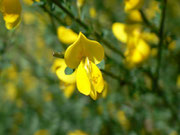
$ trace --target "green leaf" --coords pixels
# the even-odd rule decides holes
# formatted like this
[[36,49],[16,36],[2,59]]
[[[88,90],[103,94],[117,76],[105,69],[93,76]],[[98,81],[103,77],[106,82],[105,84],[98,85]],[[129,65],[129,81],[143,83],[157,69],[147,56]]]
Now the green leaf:
[[66,75],[69,75],[73,73],[74,71],[74,70],[68,67],[66,67],[65,72]]
[[105,63],[104,59],[98,64],[97,65],[99,69],[105,69]]

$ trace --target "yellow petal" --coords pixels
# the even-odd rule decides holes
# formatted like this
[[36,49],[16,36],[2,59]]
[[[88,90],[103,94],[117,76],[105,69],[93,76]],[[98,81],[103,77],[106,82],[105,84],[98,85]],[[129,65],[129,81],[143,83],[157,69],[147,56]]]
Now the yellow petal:
[[14,27],[19,24],[21,13],[21,5],[19,0],[3,0],[1,4],[1,8],[5,22],[6,22],[6,27],[7,25],[8,29],[10,29]]
[[48,131],[49,130],[43,129],[37,131],[33,134],[36,135],[50,135]]
[[141,8],[143,4],[144,0],[125,0],[125,11],[128,11]]
[[4,23],[6,24],[6,28],[9,30],[14,28],[18,26],[19,25],[21,21],[21,17],[19,15],[19,19],[18,17],[17,20],[14,22],[11,23],[9,22]]
[[137,22],[142,22],[142,18],[140,12],[137,10],[132,10],[132,11],[128,13],[128,21]]
[[58,37],[61,42],[65,44],[70,44],[74,42],[75,42],[78,37],[78,35],[70,29],[66,28],[62,26],[60,26],[59,28],[58,26],[57,34],[58,32]]
[[104,47],[103,49],[102,45],[95,41],[87,39],[80,31],[78,38],[73,44],[68,47],[65,53],[65,61],[68,67],[72,68],[76,68],[80,63],[80,62],[83,58],[88,57],[89,59],[90,60],[96,64],[100,63],[104,57]]
[[124,43],[128,42],[127,41],[128,36],[126,31],[125,30],[125,26],[126,28],[125,24],[121,23],[117,23],[117,22],[113,24],[112,27],[112,31],[115,37],[119,40]]
[[101,93],[103,91],[104,87],[104,82],[101,72],[96,65],[87,58],[83,60],[82,60],[79,66],[78,67],[76,77],[77,87],[80,92],[86,95],[92,95],[90,96],[94,98],[92,99],[96,99],[97,97],[97,93]]
[[148,44],[143,40],[139,40],[137,47],[137,52],[138,50],[141,54],[143,58],[144,61],[149,55],[150,53],[150,48]]
[[143,39],[149,43],[156,44],[160,41],[159,40],[156,34],[155,33],[143,32],[141,35]]
[[75,89],[75,85],[76,87],[75,83],[70,83],[60,82],[60,87],[63,91],[64,92],[64,96],[67,98],[70,98],[73,93]]
[[75,83],[75,82],[76,76],[75,78],[76,73],[74,71],[72,74],[68,75],[65,74],[65,70],[67,66],[65,63],[64,59],[56,59],[52,67],[52,70],[56,72],[56,74],[61,81],[68,83]]
[[95,8],[91,7],[89,10],[89,13],[92,18],[95,18],[96,16],[96,12]]
[[89,95],[91,91],[91,84],[88,76],[85,69],[84,65],[85,65],[84,61],[81,61],[81,62],[77,69],[76,76],[76,80],[77,88],[79,91],[81,93],[85,95]]

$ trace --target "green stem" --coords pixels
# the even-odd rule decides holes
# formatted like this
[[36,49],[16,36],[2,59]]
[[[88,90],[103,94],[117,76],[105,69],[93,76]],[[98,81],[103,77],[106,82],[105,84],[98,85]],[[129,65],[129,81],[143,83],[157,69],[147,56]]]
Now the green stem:
[[161,65],[162,53],[164,37],[164,32],[165,16],[166,10],[167,0],[163,0],[162,3],[163,7],[162,12],[161,19],[160,23],[158,36],[160,40],[159,39],[158,48],[158,52],[157,61],[157,65],[154,77],[154,83],[153,87],[154,91],[156,88],[158,91],[158,85],[160,70]]
[[[57,0],[52,0],[52,2],[58,6],[60,8],[70,17],[72,17],[70,18],[77,22],[80,26],[87,30],[89,30],[89,29],[88,25],[83,22],[78,18],[77,18],[65,7]],[[107,47],[122,57],[125,58],[123,53],[112,45],[113,44],[109,44],[111,43],[109,42],[102,37],[98,32],[93,32],[92,34],[97,38]]]
[[147,18],[145,14],[141,8],[139,11],[143,20],[143,21],[145,24],[147,26],[155,33],[158,35],[158,29],[152,24],[151,23]]

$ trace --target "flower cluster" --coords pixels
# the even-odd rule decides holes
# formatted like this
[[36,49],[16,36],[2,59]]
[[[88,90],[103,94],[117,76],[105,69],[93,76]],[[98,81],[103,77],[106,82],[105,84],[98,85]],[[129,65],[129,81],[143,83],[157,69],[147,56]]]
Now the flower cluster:
[[[96,100],[100,92],[101,94],[104,89],[104,81],[101,72],[97,66],[96,64],[98,64],[103,60],[104,56],[104,49],[101,44],[95,41],[87,39],[84,34],[80,32],[78,37],[76,37],[77,35],[72,30],[64,28],[65,27],[59,27],[58,29],[58,33],[60,41],[64,43],[70,43],[75,39],[76,39],[67,49],[64,56],[64,60],[62,59],[57,60],[55,68],[56,73],[60,80],[69,84],[74,84],[76,81],[77,88],[79,92],[85,95],[90,95],[92,99]],[[76,70],[70,75],[66,75],[65,72],[66,67],[68,67]],[[63,40],[62,38],[60,35],[63,35]],[[61,65],[57,66],[57,65],[61,63]]]

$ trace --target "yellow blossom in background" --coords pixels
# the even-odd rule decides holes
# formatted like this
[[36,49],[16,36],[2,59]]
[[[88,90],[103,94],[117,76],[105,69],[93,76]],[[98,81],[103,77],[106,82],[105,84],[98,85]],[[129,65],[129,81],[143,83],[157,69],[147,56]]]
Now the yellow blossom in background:
[[70,98],[74,92],[75,90],[76,84],[74,83],[66,83],[61,81],[60,83],[60,87],[62,91],[63,90],[64,95],[66,98]]
[[178,132],[176,131],[172,131],[172,133],[171,131],[169,135],[178,135]]
[[36,135],[50,135],[48,131],[49,130],[42,129],[37,131],[33,134]]
[[30,25],[34,23],[36,19],[34,14],[30,12],[24,12],[23,15],[23,20],[26,25]]
[[153,57],[157,56],[158,52],[158,49],[156,48],[152,48],[151,50],[151,54]]
[[155,17],[156,13],[160,13],[159,2],[154,0],[151,0],[149,5],[148,8],[145,9],[145,13],[148,19],[153,19]]
[[108,84],[105,80],[104,83],[104,89],[102,93],[102,97],[105,98],[107,97],[108,91]]
[[6,25],[6,28],[9,29],[9,30],[14,28],[20,23],[21,19],[21,4],[19,0],[2,0],[0,7],[2,9],[0,9],[3,15],[4,20]]
[[125,53],[125,57],[126,57],[125,61],[128,67],[131,68],[132,68],[137,65],[141,63],[147,59],[150,54],[150,48],[149,46],[144,40],[140,39],[134,39],[136,40],[132,39],[134,40],[129,41],[127,49]]
[[178,75],[176,83],[178,89],[179,88],[180,90],[180,75]]
[[59,40],[63,43],[66,44],[70,44],[74,42],[78,37],[78,34],[77,34],[70,29],[67,28],[63,26],[62,26],[58,27],[58,28],[57,32]]
[[125,24],[117,22],[112,25],[112,30],[115,37],[119,40],[124,43],[126,43],[126,48],[125,55],[126,59],[125,60],[127,67],[131,68],[141,63],[147,59],[150,53],[150,49],[149,45],[146,42],[154,43],[155,44],[157,43],[159,39],[158,38],[154,33],[142,32],[141,27],[142,26],[136,25]]
[[68,47],[65,53],[65,61],[68,67],[73,68],[71,69],[77,68],[76,71],[76,82],[79,92],[85,95],[89,95],[95,100],[97,99],[98,93],[100,93],[103,91],[104,87],[104,81],[101,72],[96,65],[102,61],[104,57],[104,51],[103,47],[97,42],[92,40],[87,39],[80,31],[78,38],[73,44]]
[[126,12],[129,11],[141,8],[143,4],[144,0],[125,0],[125,10]]
[[68,135],[89,135],[84,132],[80,130],[74,130],[76,131],[72,131],[67,134]]
[[158,36],[154,33],[144,32],[142,32],[141,37],[147,42],[152,44],[156,44],[154,45],[158,44],[159,40]]
[[169,45],[168,46],[169,51],[170,50],[174,50],[176,47],[176,41],[171,41]]
[[127,20],[130,22],[142,22],[142,18],[140,12],[137,10],[133,10],[127,13]]
[[115,23],[112,25],[112,29],[113,33],[117,39],[124,43],[127,42],[128,36],[126,32],[126,28],[125,24],[121,23]]
[[120,110],[117,112],[117,118],[119,122],[124,129],[128,130],[130,126],[130,124],[126,116],[124,111]]
[[96,11],[95,8],[91,7],[89,10],[89,13],[92,18],[95,18],[97,14],[96,15]]
[[5,94],[5,99],[7,100],[14,101],[16,99],[17,95],[17,91],[16,87],[14,83],[9,83],[6,85]]
[[77,7],[80,8],[82,7],[85,1],[86,0],[77,0]]
[[139,36],[141,29],[142,28],[138,25],[130,25],[118,22],[114,23],[113,23],[112,27],[112,31],[115,37],[120,41],[124,43],[128,43],[127,42],[130,38],[135,36]]

